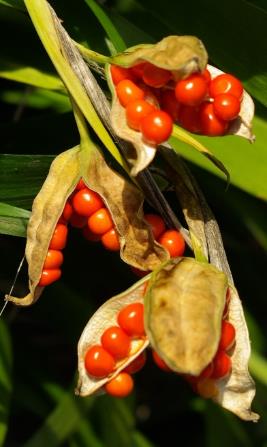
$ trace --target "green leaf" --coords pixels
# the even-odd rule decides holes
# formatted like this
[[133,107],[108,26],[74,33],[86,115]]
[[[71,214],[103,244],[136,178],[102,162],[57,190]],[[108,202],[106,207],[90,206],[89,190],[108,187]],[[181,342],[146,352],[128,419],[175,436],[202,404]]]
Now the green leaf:
[[[232,184],[254,195],[259,198],[267,200],[267,184],[266,180],[267,172],[267,153],[266,149],[267,131],[267,125],[265,121],[258,117],[254,117],[254,129],[256,137],[256,142],[252,145],[242,138],[234,136],[214,137],[206,137],[197,135],[193,137],[200,142],[212,152],[216,158],[220,160],[229,171]],[[174,142],[173,145],[179,154],[183,155],[187,159],[195,163],[216,175],[222,176],[222,174],[210,163],[203,157],[202,157],[188,146],[181,142]]]
[[4,203],[0,202],[0,233],[15,236],[26,237],[26,230],[28,221],[30,214],[30,212],[24,209],[15,207]]
[[[63,84],[57,75],[51,63],[47,57],[42,47],[40,42],[36,37],[33,27],[27,14],[21,12],[10,8],[0,8],[0,40],[6,44],[1,47],[0,66],[0,77],[18,82],[24,83],[42,88],[65,91]],[[8,35],[18,36],[21,44],[18,48],[18,39],[7,39]]]
[[[101,427],[101,437],[105,446],[106,447],[131,446],[131,436],[134,426],[134,419],[126,400],[127,399],[121,400],[107,396],[101,396],[96,403],[96,407],[98,411],[98,416]],[[112,427],[112,430],[109,428]]]
[[101,7],[93,0],[85,0],[86,3],[90,8],[93,12],[105,31],[110,39],[115,48],[116,52],[121,52],[125,50],[126,46],[122,38],[116,28],[113,24],[109,17]]
[[25,0],[25,3],[34,25],[39,36],[54,65],[73,98],[89,123],[103,144],[120,165],[124,166],[125,164],[115,144],[101,121],[92,104],[87,94],[66,58],[62,55],[62,49],[58,41],[58,37],[54,22],[48,4],[45,0]]
[[56,112],[63,113],[71,110],[71,105],[68,96],[61,94],[57,92],[43,89],[31,89],[29,88],[25,90],[6,90],[0,93],[0,99],[5,102],[11,104],[19,105],[23,104],[25,107],[29,107],[38,109],[42,109],[49,108],[56,111]]
[[249,365],[250,371],[254,377],[266,386],[267,386],[267,360],[264,358],[258,353],[256,351],[252,351],[252,352]]
[[44,72],[39,69],[32,66],[26,66],[18,62],[10,61],[0,57],[0,77],[10,80],[27,84],[37,87],[42,88],[53,90],[63,91],[65,90],[63,85],[59,78],[55,75]]
[[0,0],[0,5],[6,6],[14,8],[18,10],[25,11],[25,8],[23,0]]
[[0,446],[4,445],[4,442],[8,426],[8,419],[9,413],[10,399],[12,388],[12,353],[11,342],[9,334],[8,329],[3,320],[0,320],[0,393],[1,397],[0,402]]
[[119,15],[113,8],[112,10],[107,10],[107,13],[116,27],[120,34],[127,47],[133,46],[142,43],[153,43],[156,41],[146,31],[145,27],[142,29],[136,26],[135,23],[128,21],[123,15]]
[[92,406],[94,402],[94,398],[87,399],[83,401],[69,393],[63,393],[62,397],[59,403],[45,421],[41,427],[22,447],[56,447],[61,445],[77,428],[81,419],[85,416]]
[[26,208],[30,208],[33,199],[39,190],[48,172],[51,163],[55,156],[49,155],[12,155],[0,154],[0,202],[7,202],[12,205]]
[[[152,22],[154,16],[174,34],[190,34],[195,35],[201,39],[206,47],[210,57],[214,64],[224,71],[231,72],[242,80],[250,93],[258,99],[262,104],[267,105],[267,75],[265,55],[267,54],[267,43],[265,32],[267,25],[267,13],[244,0],[226,0],[216,6],[216,17],[214,10],[214,0],[208,0],[185,2],[176,2],[169,0],[162,2],[156,2],[152,0],[146,0],[145,5]],[[222,39],[222,33],[217,30],[224,30]]]
[[104,445],[94,432],[93,428],[89,420],[84,418],[80,421],[79,426],[77,431],[73,436],[71,441],[70,442],[70,446],[85,447],[105,447]]
[[132,435],[132,447],[152,447],[154,446],[142,433],[138,431],[134,431]]
[[[209,160],[219,169],[226,175],[227,181],[229,183],[230,179],[229,173],[221,161],[214,156],[208,149],[195,138],[192,136],[185,130],[177,126],[174,126],[173,130],[172,137],[179,141],[180,141],[189,145],[195,149],[201,154],[203,155]],[[177,146],[177,143],[174,147],[175,150]]]

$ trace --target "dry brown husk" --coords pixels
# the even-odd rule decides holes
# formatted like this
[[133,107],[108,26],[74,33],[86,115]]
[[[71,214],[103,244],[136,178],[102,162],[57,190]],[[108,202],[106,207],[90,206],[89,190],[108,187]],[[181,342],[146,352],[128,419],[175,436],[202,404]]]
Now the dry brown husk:
[[120,254],[123,261],[142,270],[152,270],[169,257],[165,249],[154,240],[150,227],[143,218],[143,195],[135,186],[109,167],[97,147],[92,144],[89,151],[83,150],[78,146],[63,153],[56,157],[52,164],[47,177],[40,191],[33,202],[32,212],[27,229],[26,258],[28,263],[29,281],[29,292],[23,299],[7,295],[6,298],[18,305],[26,306],[34,303],[42,293],[43,287],[38,286],[43,266],[53,232],[69,195],[73,192],[78,181],[82,177],[87,186],[101,195],[102,199],[112,215],[113,221],[119,236],[121,249]]
[[191,73],[204,70],[206,66],[208,58],[207,52],[201,40],[194,36],[180,36],[172,35],[164,38],[156,44],[143,44],[132,47],[110,58],[110,63],[126,67],[131,67],[145,61],[162,68],[171,71],[176,79],[180,79],[187,76]]
[[251,350],[248,329],[246,323],[242,306],[238,293],[234,286],[230,284],[230,299],[228,320],[232,323],[236,330],[235,345],[231,354],[232,368],[231,374],[225,379],[216,382],[218,393],[212,399],[223,407],[231,411],[244,420],[257,422],[259,418],[258,414],[251,411],[251,404],[255,396],[255,384],[248,371],[248,366]]
[[146,331],[153,347],[172,370],[182,374],[187,374],[198,376],[213,359],[217,351],[221,333],[221,324],[225,303],[225,299],[228,281],[226,275],[208,263],[201,263],[192,258],[179,258],[169,262],[166,266],[152,275],[148,292],[146,296]]
[[8,295],[5,298],[18,305],[25,306],[33,304],[40,296],[44,288],[38,286],[44,262],[48,249],[51,238],[58,220],[61,214],[67,199],[75,187],[80,177],[79,170],[79,148],[78,146],[57,156],[52,163],[47,177],[40,191],[34,200],[32,210],[27,229],[27,237],[25,254],[28,265],[29,287],[29,292],[24,298],[19,298]]
[[131,339],[131,350],[129,356],[124,360],[117,362],[115,371],[107,377],[103,378],[95,378],[87,374],[84,364],[85,355],[88,349],[92,346],[100,343],[101,336],[106,329],[117,324],[117,316],[120,310],[127,305],[132,303],[143,302],[144,294],[147,278],[144,278],[129,289],[105,302],[94,314],[90,319],[85,327],[78,344],[78,369],[79,375],[78,384],[76,390],[76,394],[83,396],[88,396],[102,389],[103,385],[114,377],[127,366],[147,347],[149,342],[147,337]]

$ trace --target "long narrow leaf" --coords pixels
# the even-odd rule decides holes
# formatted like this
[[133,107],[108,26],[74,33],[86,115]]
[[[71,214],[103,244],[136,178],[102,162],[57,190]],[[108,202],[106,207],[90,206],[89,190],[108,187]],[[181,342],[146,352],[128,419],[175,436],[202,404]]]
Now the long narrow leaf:
[[39,190],[46,176],[54,156],[50,155],[18,155],[0,154],[0,202],[6,202],[13,205],[21,207],[30,208],[33,199]]
[[63,84],[57,76],[44,72],[39,69],[34,67],[26,66],[17,62],[12,62],[7,60],[2,57],[0,60],[0,77],[10,80],[27,84],[37,87],[52,90],[63,91],[65,90]]
[[78,105],[84,115],[104,145],[110,152],[120,165],[125,165],[117,148],[113,142],[109,134],[103,125],[91,103],[83,87],[67,61],[62,54],[62,51],[58,40],[58,36],[56,31],[54,22],[48,4],[45,0],[25,0],[25,3],[32,20],[42,42],[60,76],[67,87],[70,93]]
[[116,52],[121,52],[125,50],[126,46],[122,38],[116,28],[113,24],[109,17],[101,7],[93,0],[85,0],[86,3],[95,15],[98,20],[107,34],[115,48]]
[[19,208],[0,202],[0,233],[10,235],[24,237],[26,236],[26,231],[28,220],[30,215],[30,211]]
[[69,393],[65,393],[60,402],[52,413],[48,417],[39,430],[34,434],[32,438],[25,443],[22,447],[55,447],[59,446],[76,430],[79,425],[80,419],[84,417],[93,404],[94,400],[93,397],[82,402],[80,401]]
[[25,11],[25,8],[23,0],[0,0],[0,5],[11,7],[18,10]]

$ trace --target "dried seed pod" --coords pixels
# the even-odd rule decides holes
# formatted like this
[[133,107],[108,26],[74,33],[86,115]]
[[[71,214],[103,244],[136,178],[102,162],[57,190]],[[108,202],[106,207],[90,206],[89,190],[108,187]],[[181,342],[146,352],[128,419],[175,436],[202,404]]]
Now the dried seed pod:
[[229,284],[226,276],[216,268],[209,264],[201,263],[189,258],[182,258],[178,260],[172,260],[160,270],[152,274],[145,300],[145,313],[146,331],[150,342],[159,355],[172,370],[192,376],[198,376],[212,360],[218,348],[221,331],[221,324],[227,287],[231,290],[228,319],[233,324],[236,333],[235,340],[235,345],[231,353],[232,370],[228,376],[220,380],[208,379],[203,379],[197,391],[204,397],[212,399],[244,420],[258,421],[259,416],[251,410],[251,404],[255,394],[255,385],[248,371],[248,365],[250,354],[250,345],[247,328],[240,299],[235,288]]
[[225,299],[228,281],[224,273],[209,264],[199,262],[192,258],[180,258],[176,260],[172,260],[157,272],[153,274],[146,297],[145,310],[146,331],[153,347],[168,366],[173,370],[179,373],[198,376],[213,359],[218,347],[221,331],[221,322],[225,303]]
[[208,56],[205,48],[201,40],[194,36],[177,36],[173,35],[164,38],[156,44],[143,44],[132,47],[128,49],[124,52],[110,58],[110,62],[127,68],[136,65],[145,61],[149,62],[154,65],[172,72],[176,80],[183,78],[196,71],[203,71],[206,67]]
[[230,297],[228,319],[235,328],[235,347],[231,354],[232,366],[231,374],[227,378],[215,382],[218,390],[216,396],[213,396],[213,400],[218,403],[223,407],[231,411],[244,420],[258,422],[259,415],[251,411],[251,404],[255,395],[255,385],[248,371],[248,366],[251,350],[249,336],[241,302],[235,288],[231,284],[230,289]]
[[64,207],[68,197],[74,189],[80,177],[79,170],[79,156],[80,148],[78,146],[57,156],[52,163],[47,177],[40,191],[33,202],[32,212],[27,229],[26,258],[28,263],[29,285],[29,293],[23,298],[18,298],[10,296],[6,296],[6,298],[18,305],[26,306],[34,303],[39,298],[44,288],[38,286],[49,245],[53,232]]
[[87,396],[101,389],[103,385],[114,377],[134,360],[149,344],[147,337],[133,338],[131,341],[131,347],[130,352],[127,358],[121,360],[116,363],[116,370],[106,378],[98,378],[89,376],[85,369],[84,360],[87,350],[92,346],[100,343],[101,336],[106,329],[117,324],[117,317],[120,310],[129,304],[142,302],[146,287],[147,278],[144,278],[129,289],[105,302],[95,313],[90,319],[85,327],[78,344],[78,364],[79,378],[76,390],[76,394],[83,396]]
[[135,186],[109,167],[100,151],[96,150],[91,153],[89,158],[82,161],[82,175],[87,186],[97,192],[101,197],[109,210],[119,236],[121,248],[120,253],[122,260],[134,267],[144,270],[153,270],[169,258],[167,251],[159,244],[154,239],[150,227],[144,219],[143,208],[143,195]]
[[[200,40],[193,36],[169,36],[154,45],[140,45],[133,47],[122,53],[110,58],[110,62],[124,67],[132,67],[146,61],[154,65],[171,71],[174,79],[180,79],[196,71],[203,71],[207,62],[207,53],[204,46]],[[118,99],[111,79],[110,66],[108,65],[106,71],[107,77],[113,97],[111,115],[111,121],[115,131],[119,137],[132,143],[135,149],[129,146],[128,159],[132,166],[131,174],[135,176],[150,164],[154,157],[156,152],[156,146],[143,141],[141,134],[129,128],[126,121],[125,110],[121,105]]]
[[6,298],[18,305],[26,306],[34,303],[39,297],[42,292],[43,288],[38,286],[49,245],[53,232],[67,200],[82,176],[88,187],[100,194],[106,206],[110,212],[120,240],[121,249],[120,253],[123,260],[134,267],[147,271],[155,268],[163,261],[169,258],[167,251],[159,244],[155,242],[150,228],[143,216],[143,195],[139,190],[109,167],[97,147],[92,145],[90,152],[84,151],[79,147],[67,151],[56,157],[52,164],[48,175],[40,191],[34,201],[32,211],[27,230],[26,257],[28,263],[29,277],[29,293],[23,298],[8,296]]
[[[252,121],[254,114],[255,107],[252,99],[248,93],[244,89],[243,96],[241,103],[241,108],[238,117],[231,122],[227,130],[226,135],[231,135],[229,134],[245,137],[243,138],[249,139],[250,142],[254,142],[255,138],[252,132]],[[208,69],[210,72],[212,79],[223,73],[225,73],[215,67],[208,65]]]
[[[231,297],[228,309],[228,321],[233,324],[235,331],[235,345],[231,355],[232,368],[229,376],[222,380],[216,381],[210,386],[207,384],[200,389],[203,394],[205,387],[205,397],[207,397],[207,391],[212,393],[212,399],[244,420],[258,421],[259,416],[251,411],[251,404],[255,395],[255,384],[248,371],[248,366],[251,350],[249,336],[241,301],[236,290],[232,284],[232,276],[223,247],[218,225],[211,211],[208,206],[202,193],[187,167],[185,166],[180,158],[174,157],[172,152],[164,152],[169,164],[168,174],[175,185],[178,198],[182,206],[184,215],[190,231],[195,256],[199,259],[209,259],[219,270],[223,270],[227,276]],[[214,393],[214,385],[216,388],[216,393]]]

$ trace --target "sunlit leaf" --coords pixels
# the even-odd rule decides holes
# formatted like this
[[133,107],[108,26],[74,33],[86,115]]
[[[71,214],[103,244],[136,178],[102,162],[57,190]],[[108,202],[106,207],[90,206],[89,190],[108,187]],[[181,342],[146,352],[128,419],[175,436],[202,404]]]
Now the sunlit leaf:
[[10,235],[24,237],[26,236],[26,231],[28,220],[30,215],[29,211],[24,209],[15,207],[4,203],[0,202],[0,233]]

